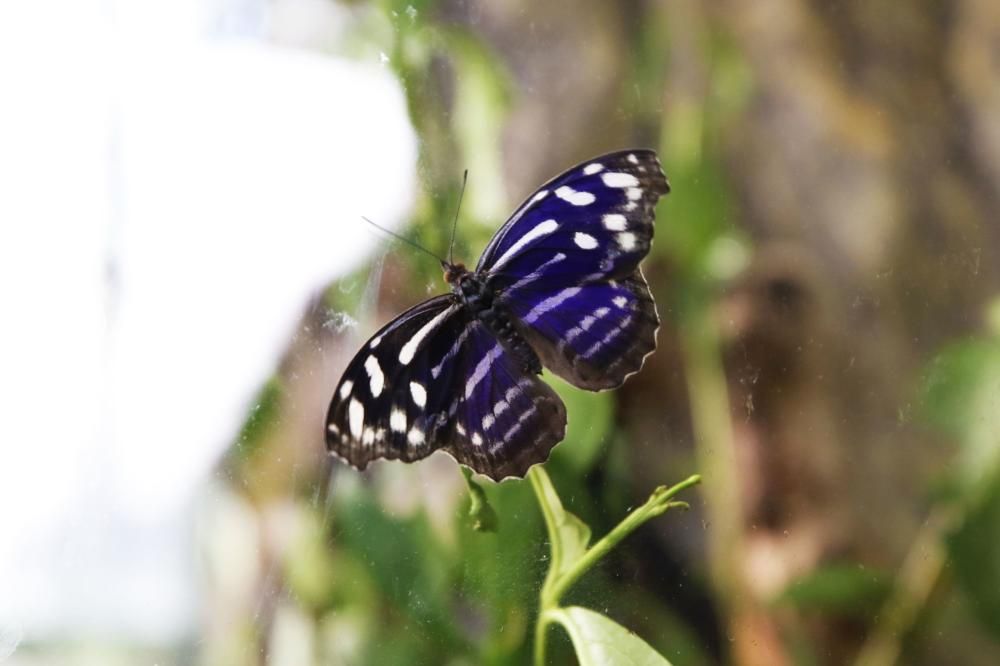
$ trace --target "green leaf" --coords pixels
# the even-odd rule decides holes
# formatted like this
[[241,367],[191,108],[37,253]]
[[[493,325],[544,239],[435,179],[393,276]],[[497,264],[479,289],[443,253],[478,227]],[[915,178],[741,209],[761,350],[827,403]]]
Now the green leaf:
[[670,666],[670,662],[660,655],[643,640],[620,625],[600,614],[582,607],[573,606],[550,611],[549,617],[563,626],[569,634],[581,666]]
[[538,491],[539,501],[549,532],[551,541],[552,561],[549,574],[550,581],[557,578],[571,568],[585,553],[591,537],[591,529],[573,514],[565,510],[548,476],[540,466],[535,466],[529,473],[532,482]]
[[436,649],[457,652],[465,647],[451,620],[449,604],[450,583],[449,572],[451,562],[432,533],[430,525],[422,513],[406,518],[395,518],[387,515],[380,506],[364,493],[349,495],[343,490],[333,497],[331,535],[338,547],[360,559],[381,596],[394,610],[392,616],[401,619],[401,624],[393,627],[394,632],[400,630],[400,626],[421,636]]
[[564,440],[567,444],[557,447],[552,454],[578,474],[583,474],[592,468],[604,449],[613,425],[614,405],[614,395],[609,392],[596,393],[579,390],[551,374],[546,372],[546,378],[553,386],[566,405],[568,416],[567,431]]
[[236,449],[238,456],[245,460],[252,457],[261,447],[280,415],[281,403],[284,393],[281,379],[276,375],[270,378],[259,391],[237,438]]
[[548,550],[544,540],[544,527],[530,483],[508,481],[503,483],[484,483],[481,487],[489,504],[500,518],[495,534],[475,530],[464,511],[456,512],[457,553],[459,553],[460,578],[452,589],[453,601],[462,611],[464,628],[475,628],[471,635],[481,650],[474,663],[488,665],[529,663],[531,643],[524,640],[532,622],[531,611],[538,599],[538,590],[544,579]]
[[1000,344],[995,340],[974,340],[952,346],[935,359],[926,373],[922,399],[923,413],[934,423],[958,436],[963,446],[960,453],[959,480],[969,490],[1000,467]]
[[462,154],[462,161],[470,168],[476,185],[469,188],[464,197],[463,214],[469,218],[481,221],[501,219],[506,212],[509,204],[504,184],[501,148],[501,136],[510,108],[511,76],[502,68],[502,60],[472,33],[457,29],[441,30],[455,72],[454,83],[456,87],[452,115],[452,126]]
[[995,637],[1000,638],[1000,478],[995,477],[988,493],[968,511],[961,526],[948,537],[947,542],[956,581],[968,600],[973,611],[982,623]]
[[791,605],[801,609],[861,618],[871,617],[881,607],[891,588],[891,584],[883,573],[856,565],[838,565],[824,566],[791,582],[779,596],[778,603]]

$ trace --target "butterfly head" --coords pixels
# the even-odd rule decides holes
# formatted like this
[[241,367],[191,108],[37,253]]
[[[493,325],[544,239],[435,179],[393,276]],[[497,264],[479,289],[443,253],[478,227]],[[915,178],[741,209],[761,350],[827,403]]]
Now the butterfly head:
[[444,270],[444,278],[449,285],[460,286],[463,278],[470,275],[470,273],[462,263],[451,263],[442,261],[442,267]]

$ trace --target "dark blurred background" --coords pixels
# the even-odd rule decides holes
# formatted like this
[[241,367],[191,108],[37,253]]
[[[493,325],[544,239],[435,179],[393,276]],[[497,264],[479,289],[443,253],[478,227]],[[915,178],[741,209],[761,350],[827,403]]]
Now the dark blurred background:
[[[512,208],[550,175],[596,154],[628,147],[656,148],[673,189],[657,208],[656,241],[644,267],[662,318],[657,352],[620,391],[591,395],[554,382],[569,407],[569,433],[546,467],[566,506],[602,535],[656,486],[703,474],[689,513],[673,513],[643,526],[573,590],[569,600],[601,611],[637,633],[676,665],[1000,664],[1000,5],[989,0],[915,1],[714,0],[529,2],[276,0],[266,5],[275,26],[262,39],[348,61],[378,64],[398,81],[417,140],[416,195],[396,228],[434,251],[446,246],[464,168],[471,172],[458,224],[457,255],[470,265]],[[370,262],[315,290],[270,379],[260,381],[250,414],[213,475],[213,495],[197,508],[198,604],[190,630],[170,645],[123,647],[119,655],[156,654],[161,664],[530,664],[532,629],[548,551],[542,520],[527,482],[483,483],[500,522],[497,534],[473,530],[466,484],[453,461],[440,453],[418,464],[376,463],[362,474],[326,458],[322,440],[324,411],[342,369],[364,337],[407,306],[445,289],[435,263],[402,245],[368,236]],[[66,647],[51,636],[21,648],[18,659]],[[568,640],[553,633],[551,663],[574,663]],[[339,104],[353,106],[352,87],[340,87]]]

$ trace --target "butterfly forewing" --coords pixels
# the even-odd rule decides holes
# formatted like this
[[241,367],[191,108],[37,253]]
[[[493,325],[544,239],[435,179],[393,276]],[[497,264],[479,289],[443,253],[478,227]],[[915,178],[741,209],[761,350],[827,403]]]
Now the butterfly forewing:
[[482,255],[478,268],[490,277],[490,283],[498,289],[509,288],[532,276],[543,279],[550,287],[571,286],[587,281],[629,277],[648,252],[653,235],[654,208],[659,197],[670,189],[653,151],[636,150],[608,154],[581,164],[549,182],[528,198],[496,235]]
[[455,373],[454,364],[459,354],[448,354],[469,323],[466,313],[456,304],[453,295],[444,295],[422,303],[396,318],[372,337],[351,361],[334,393],[328,413],[326,438],[328,449],[361,470],[373,459],[386,458],[413,461],[424,457],[436,449],[432,435],[441,415],[447,408],[448,395],[441,383],[450,381]]

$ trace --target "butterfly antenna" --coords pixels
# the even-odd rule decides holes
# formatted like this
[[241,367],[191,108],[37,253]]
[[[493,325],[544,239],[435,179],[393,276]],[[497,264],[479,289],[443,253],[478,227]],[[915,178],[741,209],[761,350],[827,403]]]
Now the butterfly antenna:
[[464,172],[462,185],[453,223],[453,227],[449,246],[448,261],[449,266],[453,264],[453,252],[460,209],[466,186],[468,174],[467,168]]
[[409,239],[386,228],[379,225],[366,217],[362,216],[362,219],[377,229],[391,236],[396,239],[405,243],[431,256],[437,260],[444,266],[446,262],[443,259],[426,248]]

